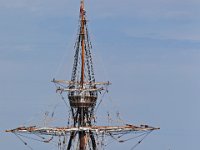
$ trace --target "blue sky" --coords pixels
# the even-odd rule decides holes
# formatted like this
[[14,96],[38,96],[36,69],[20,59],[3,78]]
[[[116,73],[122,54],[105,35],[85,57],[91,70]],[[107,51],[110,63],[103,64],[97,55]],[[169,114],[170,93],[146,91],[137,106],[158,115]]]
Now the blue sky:
[[[200,145],[198,140],[200,121],[198,116],[200,113],[200,91],[200,68],[200,21],[199,17],[200,13],[200,1],[196,0],[125,0],[121,1],[115,0],[105,0],[97,1],[87,0],[86,6],[89,22],[89,27],[95,58],[95,68],[97,76],[97,80],[108,80],[113,83],[110,89],[110,95],[114,103],[124,119],[129,123],[144,124],[148,124],[161,127],[161,130],[153,133],[136,149],[141,150],[147,149],[166,150],[178,150],[199,149]],[[71,0],[0,0],[0,83],[0,114],[1,122],[0,131],[22,125],[35,117],[41,118],[46,109],[51,109],[56,103],[62,107],[62,102],[55,92],[55,87],[50,82],[53,77],[70,79],[71,67],[73,55],[73,47],[77,33],[79,9],[79,1]],[[12,135],[0,133],[0,149],[26,149],[26,147]],[[131,147],[132,143],[117,148],[119,149]]]

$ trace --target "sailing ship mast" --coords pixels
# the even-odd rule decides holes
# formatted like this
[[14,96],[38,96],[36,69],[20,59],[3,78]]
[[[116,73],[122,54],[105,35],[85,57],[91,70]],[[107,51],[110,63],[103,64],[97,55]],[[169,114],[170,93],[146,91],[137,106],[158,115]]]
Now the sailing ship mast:
[[[147,133],[160,128],[156,128],[145,125],[137,126],[133,125],[115,126],[96,126],[94,123],[94,112],[96,104],[98,99],[98,95],[102,91],[106,89],[106,86],[110,85],[110,82],[96,82],[94,72],[91,50],[92,46],[89,37],[87,25],[86,13],[84,5],[84,0],[81,0],[80,7],[79,26],[79,30],[77,40],[75,46],[74,64],[73,65],[71,80],[70,81],[60,80],[53,79],[53,83],[57,84],[57,92],[61,93],[67,93],[68,98],[70,106],[72,117],[73,122],[71,126],[67,127],[38,127],[34,126],[28,127],[20,127],[10,130],[5,131],[10,132],[16,134],[33,134],[50,136],[55,137],[63,137],[65,141],[61,144],[65,145],[61,150],[71,150],[75,149],[82,150],[95,150],[100,149],[99,143],[97,138],[99,135],[106,136],[123,135],[131,132],[138,133]],[[65,137],[68,137],[68,141],[66,141]]]
[[85,56],[85,26],[86,22],[85,17],[84,2],[84,0],[81,0],[80,15],[81,21],[80,19],[81,25],[81,32],[80,30],[81,34],[81,38],[82,36],[81,40],[82,52],[81,57],[82,55],[81,59],[82,58],[81,75],[81,85],[83,89],[84,79],[84,72]]

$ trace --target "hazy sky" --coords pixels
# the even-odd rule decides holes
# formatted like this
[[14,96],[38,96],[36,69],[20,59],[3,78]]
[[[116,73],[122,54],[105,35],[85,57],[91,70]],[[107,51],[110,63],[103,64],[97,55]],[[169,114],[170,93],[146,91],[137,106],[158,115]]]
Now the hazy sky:
[[[86,0],[86,8],[89,22],[89,26],[95,59],[95,68],[97,76],[97,80],[108,80],[113,83],[110,89],[110,95],[114,104],[113,107],[117,107],[123,117],[128,123],[137,124],[148,124],[161,127],[161,130],[153,133],[136,149],[141,150],[196,150],[200,148],[199,137],[200,115],[200,68],[200,0],[97,0]],[[73,47],[76,37],[78,24],[79,6],[79,0],[0,0],[0,103],[0,130],[2,131],[0,135],[0,149],[11,150],[11,149],[24,150],[28,149],[15,136],[3,133],[3,130],[17,127],[37,118],[42,118],[46,109],[50,109],[57,104],[62,107],[63,103],[55,92],[55,86],[50,82],[53,77],[70,79],[71,69],[71,65],[73,57]],[[123,148],[128,150],[134,144],[130,143],[118,148],[120,150]],[[116,148],[109,147],[109,149],[118,149]],[[33,143],[33,147],[37,145]]]

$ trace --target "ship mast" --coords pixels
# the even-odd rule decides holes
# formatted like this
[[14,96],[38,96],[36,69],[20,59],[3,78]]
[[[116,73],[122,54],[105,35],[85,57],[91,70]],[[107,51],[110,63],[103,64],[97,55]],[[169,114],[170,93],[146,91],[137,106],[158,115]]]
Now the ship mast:
[[[24,127],[20,127],[10,130],[5,131],[10,132],[18,136],[22,134],[29,134],[47,136],[52,136],[51,140],[44,140],[43,143],[48,143],[55,137],[59,138],[59,150],[97,150],[101,148],[103,142],[98,142],[99,134],[103,141],[105,136],[111,137],[120,142],[123,142],[120,138],[129,133],[138,133],[143,135],[148,134],[154,130],[160,129],[146,125],[142,125],[138,126],[134,125],[126,124],[122,126],[96,126],[94,118],[96,105],[98,100],[98,96],[102,93],[101,91],[107,92],[107,86],[110,85],[110,82],[96,82],[95,77],[92,57],[91,50],[92,48],[89,36],[87,25],[86,13],[84,4],[84,0],[81,0],[80,4],[79,27],[77,39],[75,44],[75,48],[74,63],[73,63],[71,79],[70,81],[53,79],[53,83],[57,86],[56,92],[67,95],[68,100],[70,107],[72,123],[70,126],[58,127],[40,127],[34,126]],[[63,142],[60,142],[60,137],[63,137]],[[61,144],[64,147],[60,148]],[[22,140],[21,136],[19,140]],[[66,138],[68,139],[66,142]]]
[[[84,2],[84,0],[81,0],[80,12],[80,16],[81,20],[80,19],[81,25],[81,32],[80,30],[81,38],[81,48],[82,46],[81,51],[82,49],[81,56],[82,60],[80,61],[82,62],[81,67],[81,81],[80,81],[82,89],[84,88],[84,73],[85,69],[84,71],[85,63],[85,26],[86,22],[85,17]],[[81,150],[85,150],[86,146],[86,141],[87,143],[86,139],[87,137],[85,132],[80,132],[79,135],[80,146],[79,149]],[[80,123],[81,124],[79,125],[84,126],[85,123],[84,120],[83,121],[81,117],[80,120],[81,118]]]
[[81,40],[82,52],[81,57],[82,55],[81,59],[82,58],[81,75],[81,83],[83,89],[84,79],[84,70],[85,58],[84,60],[85,56],[85,26],[86,22],[85,17],[84,2],[84,0],[81,0],[80,12],[81,24],[81,38],[82,36]]

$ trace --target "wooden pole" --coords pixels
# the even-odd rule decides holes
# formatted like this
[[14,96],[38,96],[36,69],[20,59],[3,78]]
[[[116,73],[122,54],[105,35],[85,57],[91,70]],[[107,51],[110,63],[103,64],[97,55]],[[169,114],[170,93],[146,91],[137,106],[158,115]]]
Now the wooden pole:
[[81,73],[81,85],[83,89],[84,79],[84,73],[85,59],[85,15],[84,4],[84,0],[81,0],[80,14],[81,16],[81,38],[82,36],[81,40],[82,54],[81,58],[82,58]]

